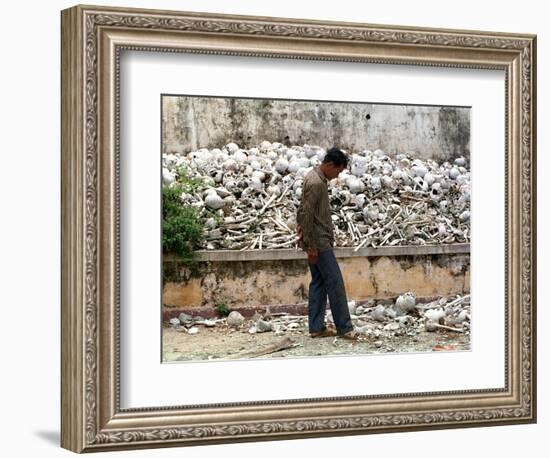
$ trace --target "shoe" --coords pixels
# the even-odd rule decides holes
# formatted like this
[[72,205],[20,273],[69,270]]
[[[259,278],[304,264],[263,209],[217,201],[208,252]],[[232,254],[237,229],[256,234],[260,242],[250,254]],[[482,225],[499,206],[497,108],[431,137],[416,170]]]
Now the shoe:
[[336,336],[336,334],[333,330],[326,328],[324,330],[320,331],[312,332],[310,333],[310,337],[314,338],[319,337],[331,337]]
[[342,334],[338,334],[340,338],[357,341],[361,339],[360,334],[355,330],[351,330],[347,332]]

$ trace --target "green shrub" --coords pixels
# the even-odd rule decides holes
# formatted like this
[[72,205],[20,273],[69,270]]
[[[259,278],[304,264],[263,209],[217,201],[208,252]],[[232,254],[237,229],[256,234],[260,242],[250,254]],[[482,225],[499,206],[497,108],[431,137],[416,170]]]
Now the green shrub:
[[196,208],[183,205],[180,199],[180,195],[184,192],[184,187],[180,182],[172,186],[163,186],[162,211],[163,215],[162,236],[163,251],[175,253],[182,257],[184,262],[191,264],[196,261],[195,249],[199,247],[204,238],[204,227],[199,212]]
[[216,304],[216,310],[223,316],[228,316],[231,311],[225,302],[220,302]]

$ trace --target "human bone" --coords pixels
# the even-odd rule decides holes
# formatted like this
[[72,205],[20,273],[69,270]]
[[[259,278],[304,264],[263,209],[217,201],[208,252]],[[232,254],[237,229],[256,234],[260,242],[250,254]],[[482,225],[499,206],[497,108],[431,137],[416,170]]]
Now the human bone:
[[211,208],[216,209],[222,208],[225,204],[224,200],[214,191],[216,190],[211,190],[214,192],[209,192],[205,198],[204,201],[207,206]]
[[399,309],[404,312],[408,312],[412,311],[415,307],[416,303],[416,297],[414,293],[412,292],[408,292],[404,294],[399,296],[396,301],[396,304]]
[[[267,141],[258,145],[242,146],[232,142],[222,147],[202,148],[187,153],[171,152],[162,156],[163,186],[174,186],[187,179],[199,180],[202,188],[180,194],[181,204],[196,208],[205,225],[206,237],[200,249],[246,249],[297,248],[295,241],[296,214],[303,192],[303,179],[322,159],[327,151],[315,145],[285,146],[280,143]],[[471,172],[467,168],[468,160],[461,155],[440,164],[430,159],[419,160],[410,152],[390,155],[379,149],[372,150],[364,149],[350,154],[349,166],[336,178],[327,182],[334,225],[335,246],[360,248],[374,246],[416,245],[458,243],[468,243],[470,239]],[[222,212],[221,224],[213,225],[213,212]]]
[[227,317],[226,321],[229,326],[234,327],[236,328],[241,326],[244,322],[244,317],[237,311],[231,311]]

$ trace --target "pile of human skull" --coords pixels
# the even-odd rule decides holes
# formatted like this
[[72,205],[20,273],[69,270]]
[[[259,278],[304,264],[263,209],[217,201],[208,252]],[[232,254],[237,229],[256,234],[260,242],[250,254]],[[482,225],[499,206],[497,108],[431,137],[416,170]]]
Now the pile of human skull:
[[353,301],[348,303],[351,315],[354,319],[354,326],[359,333],[376,337],[388,337],[404,335],[413,336],[425,331],[430,332],[441,330],[469,334],[470,330],[470,295],[457,295],[453,298],[445,296],[428,303],[416,303],[416,296],[413,292],[409,291],[399,296],[395,301],[376,304],[374,300],[362,305],[358,305]]
[[[391,157],[379,149],[374,151],[363,150],[349,154],[349,167],[328,183],[336,246],[361,248],[382,246],[466,243],[470,240],[470,172],[467,168],[468,160],[462,156],[439,164],[433,160],[421,160],[410,154],[401,153]],[[233,142],[221,148],[204,148],[184,154],[177,153],[163,154],[163,182],[165,186],[173,186],[184,178],[201,180],[204,187],[194,192],[182,192],[181,204],[198,208],[206,229],[206,240],[202,249],[236,249],[241,250],[291,248],[296,247],[296,212],[300,203],[304,176],[315,166],[321,163],[326,152],[323,148],[308,145],[288,147],[280,143],[264,141],[257,147],[243,149]]]
[[[348,306],[354,328],[359,334],[369,338],[389,338],[397,336],[415,336],[423,332],[432,332],[439,331],[460,333],[466,335],[470,334],[470,294],[451,297],[444,296],[427,303],[417,303],[415,292],[409,291],[392,300],[370,300],[360,304],[356,301],[349,301]],[[272,332],[276,335],[302,334],[308,331],[308,317],[303,315],[293,315],[286,313],[271,313],[268,305],[263,313],[256,311],[251,318],[247,319],[237,311],[231,311],[227,317],[215,319],[208,319],[183,313],[177,318],[171,318],[170,324],[174,330],[192,335],[200,333],[200,327],[238,330],[252,334],[268,332]],[[334,327],[331,312],[327,311],[327,320]]]

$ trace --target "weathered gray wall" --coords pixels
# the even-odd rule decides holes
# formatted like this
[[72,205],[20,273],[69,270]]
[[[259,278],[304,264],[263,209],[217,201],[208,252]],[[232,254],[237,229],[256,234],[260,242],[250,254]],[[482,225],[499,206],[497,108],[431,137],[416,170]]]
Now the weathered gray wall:
[[390,154],[414,152],[417,157],[442,161],[454,158],[459,155],[470,156],[470,109],[457,107],[438,107],[403,105],[387,105],[360,103],[346,103],[253,99],[219,98],[188,96],[164,96],[163,101],[163,152],[186,152],[203,147],[211,148],[220,147],[232,141],[245,148],[254,146],[265,140],[290,144],[312,144],[326,148],[336,145],[350,152],[365,149],[381,149]]

